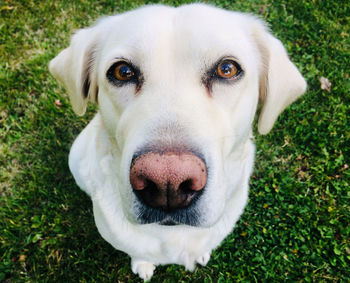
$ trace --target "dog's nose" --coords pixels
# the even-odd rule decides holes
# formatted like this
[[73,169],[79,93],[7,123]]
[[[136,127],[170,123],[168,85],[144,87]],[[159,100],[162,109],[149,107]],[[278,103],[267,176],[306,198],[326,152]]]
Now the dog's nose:
[[199,196],[206,184],[207,180],[207,171],[205,163],[201,158],[190,152],[185,152],[181,153],[173,152],[158,153],[154,152],[148,152],[137,157],[132,163],[130,170],[130,182],[134,191],[146,205],[155,208],[160,208],[167,211],[172,211],[181,208],[187,207],[193,200]]

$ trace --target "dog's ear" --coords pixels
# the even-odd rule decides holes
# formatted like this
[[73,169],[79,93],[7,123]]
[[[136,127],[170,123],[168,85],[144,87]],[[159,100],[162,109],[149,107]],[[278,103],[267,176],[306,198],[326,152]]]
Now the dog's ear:
[[70,46],[59,53],[49,64],[49,69],[51,73],[66,89],[69,95],[74,112],[78,115],[83,115],[86,110],[86,105],[89,100],[95,102],[97,101],[98,88],[97,81],[97,76],[95,68],[96,63],[95,61],[98,39],[98,33],[95,26],[91,28],[83,29],[74,34],[71,40]]
[[263,104],[258,124],[258,130],[260,134],[265,134],[269,133],[279,114],[290,104],[305,92],[307,86],[305,80],[295,66],[290,60],[284,47],[280,41],[270,34],[270,33],[263,23],[258,22],[253,29],[253,36],[256,42],[261,55],[262,63],[260,73],[260,87],[259,91],[260,100]]

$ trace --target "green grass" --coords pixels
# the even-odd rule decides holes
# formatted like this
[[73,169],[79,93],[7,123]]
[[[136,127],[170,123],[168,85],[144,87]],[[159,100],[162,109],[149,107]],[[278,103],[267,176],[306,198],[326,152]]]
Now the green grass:
[[[213,254],[209,264],[203,268],[197,268],[194,273],[186,272],[182,266],[170,265],[157,268],[151,282],[350,282],[350,274],[349,159],[350,155],[349,32],[350,4],[346,1],[293,0],[289,1],[237,1],[217,0],[215,4],[225,8],[257,13],[269,23],[276,36],[282,40],[292,58],[308,81],[308,92],[281,115],[272,132],[266,136],[256,134],[257,154],[255,170],[251,182],[249,205],[233,232]],[[60,50],[68,45],[73,30],[92,24],[101,15],[117,13],[142,5],[148,1],[115,0],[93,1],[2,1],[0,3],[0,252],[0,281],[9,282],[119,282],[140,282],[130,269],[130,258],[123,253],[115,250],[99,236],[93,220],[91,203],[87,196],[76,186],[67,166],[67,158],[70,146],[76,136],[87,123],[95,110],[91,108],[85,117],[76,117],[73,113],[64,91],[49,74],[47,64]],[[327,77],[333,85],[330,92],[322,91],[318,80],[321,76]],[[177,5],[188,1],[179,1],[161,1]],[[60,99],[62,106],[55,105],[55,99]]]

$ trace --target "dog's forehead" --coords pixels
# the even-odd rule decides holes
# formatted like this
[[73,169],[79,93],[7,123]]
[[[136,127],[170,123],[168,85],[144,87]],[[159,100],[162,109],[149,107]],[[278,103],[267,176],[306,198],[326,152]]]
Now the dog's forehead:
[[191,58],[199,57],[201,61],[206,59],[215,61],[224,56],[233,56],[242,61],[246,61],[251,55],[254,48],[254,44],[252,44],[251,29],[251,25],[255,20],[251,17],[244,14],[223,10],[209,6],[197,5],[192,5],[181,7],[175,17],[174,24],[174,33],[177,40],[185,43],[180,45]]
[[149,58],[161,60],[172,56],[174,60],[189,59],[193,60],[197,58],[200,62],[204,57],[208,62],[203,63],[211,64],[223,56],[234,56],[243,61],[250,58],[254,47],[251,36],[250,27],[255,19],[247,15],[223,10],[205,5],[196,4],[173,8],[159,5],[143,8],[110,18],[104,25],[106,31],[103,46],[103,55],[105,63],[116,58],[131,58],[136,61],[143,62]]

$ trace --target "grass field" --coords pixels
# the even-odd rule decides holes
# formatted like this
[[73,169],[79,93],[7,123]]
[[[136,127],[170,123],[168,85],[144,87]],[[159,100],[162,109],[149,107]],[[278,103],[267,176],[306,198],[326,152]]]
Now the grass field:
[[[251,182],[249,204],[234,231],[213,254],[209,264],[190,273],[180,266],[170,265],[157,268],[151,282],[350,282],[350,212],[349,207],[350,159],[350,81],[349,77],[350,55],[350,5],[348,1],[293,0],[289,1],[237,1],[217,0],[213,4],[229,9],[255,13],[268,22],[274,33],[285,45],[292,59],[308,81],[308,92],[281,115],[272,132],[266,136],[256,134],[257,154],[255,170]],[[70,1],[22,1],[0,0],[0,250],[0,282],[137,282],[141,281],[131,272],[129,256],[115,250],[100,237],[94,224],[90,200],[75,184],[67,165],[67,156],[72,142],[97,109],[91,108],[84,117],[75,117],[64,91],[49,74],[47,64],[68,43],[73,30],[92,24],[99,16],[117,13],[151,2],[138,0]],[[319,77],[326,77],[332,84],[330,91],[321,90]],[[177,6],[188,1],[159,1]],[[61,106],[54,102],[60,100]]]

